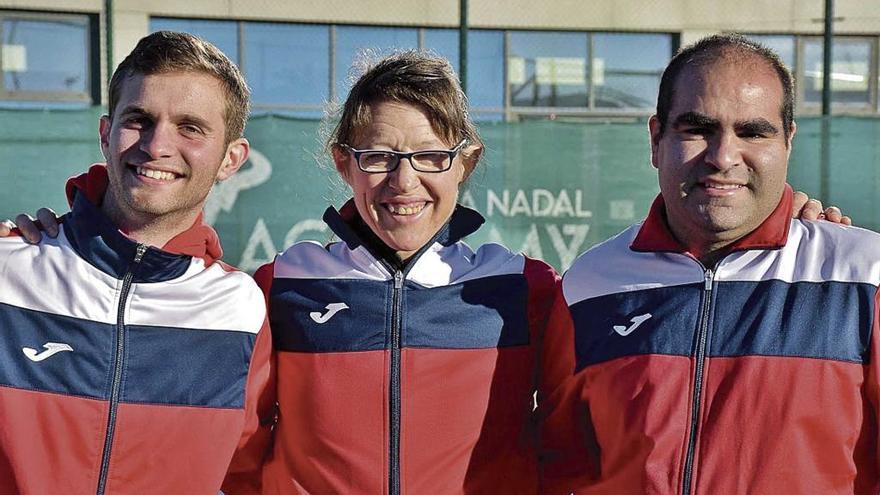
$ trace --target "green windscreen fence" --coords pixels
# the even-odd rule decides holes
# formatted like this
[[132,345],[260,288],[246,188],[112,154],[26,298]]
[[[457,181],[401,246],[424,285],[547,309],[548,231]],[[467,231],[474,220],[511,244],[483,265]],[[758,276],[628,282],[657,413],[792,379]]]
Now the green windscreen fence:
[[[658,189],[656,174],[650,163],[646,122],[608,123],[528,121],[519,123],[484,123],[479,126],[487,148],[486,157],[461,194],[461,202],[480,211],[488,221],[481,230],[467,241],[473,246],[492,241],[543,259],[565,270],[579,253],[643,218]],[[220,232],[227,261],[251,272],[275,254],[297,240],[311,239],[326,242],[333,238],[320,219],[327,205],[340,206],[348,196],[330,161],[321,153],[320,122],[266,114],[251,119],[245,132],[252,145],[252,155],[240,174],[216,186],[206,206],[206,217]],[[82,110],[0,110],[0,176],[6,193],[0,196],[0,218],[49,206],[61,213],[67,209],[63,191],[64,179],[85,170],[88,164],[101,160],[97,136],[101,107]],[[880,231],[880,118],[838,117],[831,122],[831,157],[827,188],[831,203],[839,206],[862,227]],[[816,197],[821,191],[821,121],[817,118],[800,118],[789,168],[789,182]]]

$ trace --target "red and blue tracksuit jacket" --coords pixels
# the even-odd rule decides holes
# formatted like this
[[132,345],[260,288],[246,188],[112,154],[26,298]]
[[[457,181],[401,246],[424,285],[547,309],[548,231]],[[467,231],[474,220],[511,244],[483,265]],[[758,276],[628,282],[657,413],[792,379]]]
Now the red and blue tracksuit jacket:
[[255,397],[269,378],[270,342],[261,292],[251,278],[215,260],[221,253],[215,232],[199,221],[160,250],[137,243],[122,235],[95,205],[106,187],[106,173],[100,166],[72,183],[72,211],[64,217],[59,236],[32,247],[18,237],[0,239],[0,488],[3,495],[90,494],[217,494],[235,450],[249,441],[257,426]]
[[656,200],[647,219],[582,255],[567,272],[547,335],[545,352],[553,357],[545,368],[542,441],[545,450],[545,493],[612,494],[875,494],[880,492],[878,481],[878,399],[880,235],[861,229],[822,222],[790,221],[791,192],[788,188],[778,208],[758,229],[736,243],[716,266],[704,266],[680,247],[668,230],[662,198]]
[[267,293],[277,368],[277,422],[274,426],[274,445],[263,473],[263,494],[441,494],[478,493],[533,494],[537,491],[536,431],[533,414],[538,346],[559,277],[549,266],[491,243],[473,252],[461,239],[475,231],[484,221],[476,212],[458,206],[448,224],[406,265],[379,244],[358,217],[351,201],[340,211],[330,208],[323,218],[340,240],[325,247],[315,242],[299,242],[258,271],[256,277]]

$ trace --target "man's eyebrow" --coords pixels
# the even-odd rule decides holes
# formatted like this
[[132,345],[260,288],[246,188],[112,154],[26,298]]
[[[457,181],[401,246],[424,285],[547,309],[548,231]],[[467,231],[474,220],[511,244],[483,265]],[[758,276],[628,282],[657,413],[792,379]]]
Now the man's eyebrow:
[[721,124],[718,120],[697,112],[691,112],[686,112],[681,114],[676,117],[672,124],[673,128],[685,127],[689,127],[712,128],[717,127]]
[[121,115],[150,115],[147,111],[141,107],[136,105],[130,105],[123,108],[119,113]]
[[214,129],[206,119],[193,114],[183,114],[177,118],[178,122],[182,122],[194,124],[205,129],[209,131]]
[[750,134],[758,134],[772,136],[778,135],[780,131],[777,127],[767,120],[763,118],[757,118],[735,123],[735,128],[740,132],[744,132]]

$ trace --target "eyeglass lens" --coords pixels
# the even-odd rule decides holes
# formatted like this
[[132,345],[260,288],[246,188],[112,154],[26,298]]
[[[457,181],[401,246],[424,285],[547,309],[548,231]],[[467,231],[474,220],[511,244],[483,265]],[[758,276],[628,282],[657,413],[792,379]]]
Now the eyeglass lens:
[[[433,172],[437,172],[445,170],[449,167],[450,158],[448,153],[442,152],[433,152],[430,151],[413,154],[411,159],[412,165],[417,171]],[[398,164],[399,156],[393,153],[383,152],[365,152],[360,157],[360,164],[361,168],[370,172],[377,171],[389,171],[394,169]]]

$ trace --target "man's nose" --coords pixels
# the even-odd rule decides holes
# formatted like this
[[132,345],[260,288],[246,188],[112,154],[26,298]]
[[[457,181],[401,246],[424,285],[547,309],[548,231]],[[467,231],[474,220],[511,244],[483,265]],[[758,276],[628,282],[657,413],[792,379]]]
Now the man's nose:
[[176,130],[174,126],[170,124],[157,123],[145,131],[141,133],[140,142],[140,149],[151,156],[154,159],[172,155],[174,134]]
[[732,132],[721,132],[709,140],[709,144],[706,153],[705,162],[720,170],[725,170],[742,164],[742,140]]

